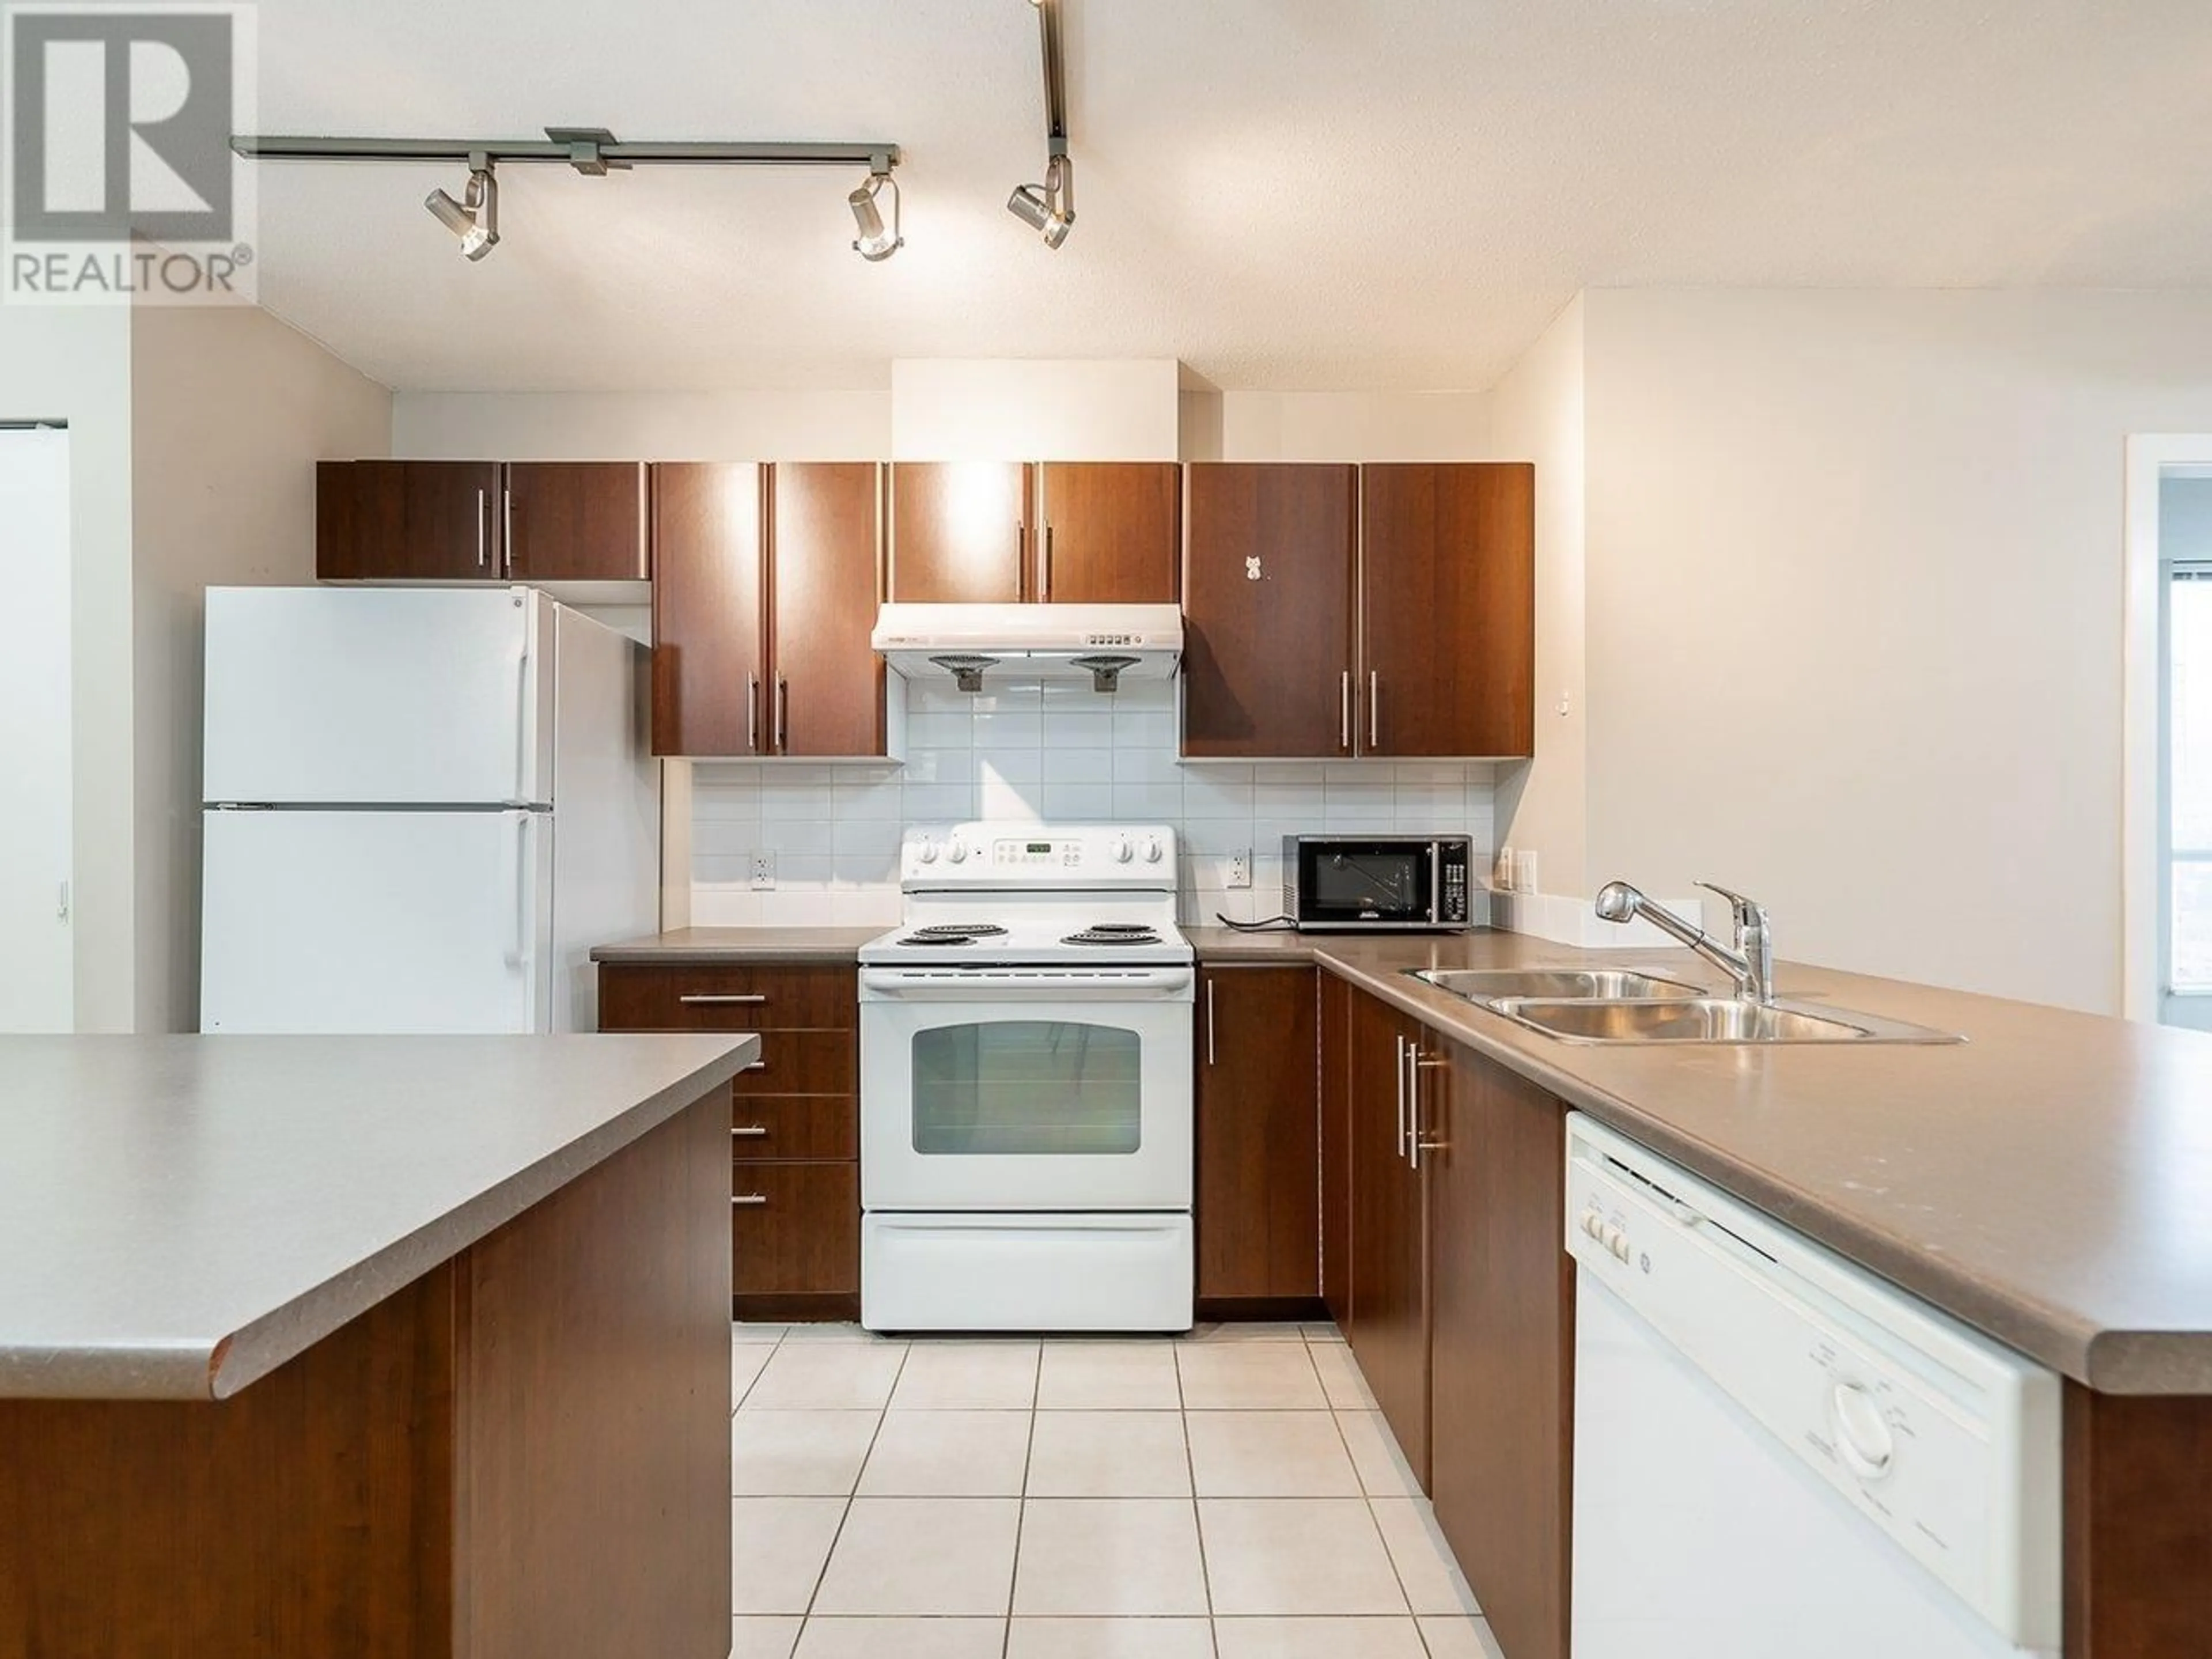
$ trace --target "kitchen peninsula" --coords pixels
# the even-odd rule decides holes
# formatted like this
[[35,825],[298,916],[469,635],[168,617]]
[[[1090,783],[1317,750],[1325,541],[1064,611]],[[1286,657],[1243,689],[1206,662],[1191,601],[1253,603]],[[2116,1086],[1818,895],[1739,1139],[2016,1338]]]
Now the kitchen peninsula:
[[752,1036],[0,1039],[0,1652],[36,1659],[84,1655],[428,1659],[629,1650],[703,1659],[726,1652],[729,1635],[728,1080],[759,1051]]

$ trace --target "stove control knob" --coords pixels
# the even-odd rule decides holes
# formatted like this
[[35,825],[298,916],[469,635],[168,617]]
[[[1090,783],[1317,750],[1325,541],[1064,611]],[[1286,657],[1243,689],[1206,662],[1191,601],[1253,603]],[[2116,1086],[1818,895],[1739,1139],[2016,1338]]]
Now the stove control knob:
[[1123,864],[1129,863],[1133,856],[1132,844],[1126,836],[1116,836],[1111,844],[1110,854],[1115,862]]
[[1147,863],[1157,864],[1162,861],[1164,855],[1162,843],[1157,836],[1146,838],[1144,849],[1144,858]]
[[915,858],[920,864],[927,865],[934,863],[938,857],[938,848],[933,840],[925,838],[918,843],[915,852]]
[[969,850],[963,841],[955,839],[949,843],[945,854],[950,862],[957,865],[964,862],[969,855]]

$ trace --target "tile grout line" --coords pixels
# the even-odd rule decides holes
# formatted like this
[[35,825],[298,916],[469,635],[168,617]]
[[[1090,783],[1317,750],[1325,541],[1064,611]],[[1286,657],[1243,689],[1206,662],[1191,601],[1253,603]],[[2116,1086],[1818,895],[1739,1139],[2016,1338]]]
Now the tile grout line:
[[[1388,1535],[1382,1528],[1379,1516],[1375,1509],[1375,1496],[1368,1491],[1364,1478],[1359,1478],[1357,1460],[1352,1459],[1351,1448],[1344,1437],[1341,1419],[1332,1405],[1329,1416],[1347,1456],[1352,1462],[1362,1502],[1368,1510],[1370,1520],[1400,1591],[1424,1654],[1431,1654],[1426,1634],[1421,1628],[1419,1614],[1415,1611],[1405,1583],[1404,1575],[1390,1547]],[[1382,1431],[1389,1434],[1392,1445],[1395,1447],[1395,1435],[1379,1410],[1376,1413]],[[1358,1370],[1356,1356],[1351,1355],[1347,1342],[1346,1357]],[[1309,1340],[1309,1361],[1315,1364],[1316,1377],[1319,1381],[1319,1366],[1314,1360]],[[1371,1397],[1372,1390],[1361,1374],[1361,1381]],[[1325,1382],[1323,1388],[1324,1398],[1328,1398]],[[1398,1448],[1399,1455],[1402,1461],[1402,1448]]]
[[1033,1373],[1028,1434],[1019,1492],[1017,1498],[1017,1525],[1013,1554],[1010,1570],[1006,1616],[1002,1634],[1000,1659],[1009,1659],[1023,1535],[1025,1531],[1030,1479],[1041,1392],[1042,1361],[1046,1339],[1041,1334],[1037,1345],[1037,1361]]
[[1178,1401],[1178,1424],[1184,1445],[1186,1468],[1190,1482],[1194,1527],[1201,1571],[1201,1583],[1206,1600],[1206,1639],[1210,1651],[1218,1659],[1218,1646],[1213,1594],[1195,1474],[1194,1455],[1191,1448],[1188,1405],[1183,1386],[1181,1366],[1182,1342],[1173,1343],[1170,1351],[1176,1381]]
[[885,1393],[867,1451],[854,1474],[852,1491],[847,1494],[838,1523],[809,1597],[807,1608],[801,1617],[801,1627],[793,1650],[804,1642],[806,1626],[814,1616],[815,1606],[855,1503],[860,1483],[875,1449],[889,1413],[890,1403],[912,1351],[911,1343],[902,1344],[898,1364],[892,1375],[890,1388]]

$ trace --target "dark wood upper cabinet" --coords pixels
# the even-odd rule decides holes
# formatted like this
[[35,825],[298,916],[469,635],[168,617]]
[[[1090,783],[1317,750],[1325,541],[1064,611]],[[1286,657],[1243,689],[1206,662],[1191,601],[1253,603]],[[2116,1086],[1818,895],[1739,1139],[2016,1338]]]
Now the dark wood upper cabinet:
[[505,467],[501,528],[507,576],[515,581],[636,580],[650,577],[647,467],[641,463],[513,463]]
[[675,463],[652,468],[651,510],[656,565],[653,599],[655,647],[653,653],[652,730],[653,753],[670,756],[739,757],[765,753],[766,651],[763,469],[757,464]]
[[1565,1107],[1533,1083],[1461,1046],[1442,1045],[1450,1069],[1433,1120],[1441,1147],[1424,1154],[1431,1221],[1431,1284],[1432,1376],[1430,1488],[1437,1516],[1504,1650],[1516,1659],[1568,1659],[1575,1271],[1565,1248]]
[[1042,465],[1042,526],[1039,562],[1032,592],[1047,603],[1176,603],[1181,557],[1181,467],[1176,463],[1048,463]]
[[1183,580],[1186,636],[1183,753],[1200,757],[1290,757],[1348,755],[1353,751],[1352,622],[1359,493],[1358,469],[1350,465],[1216,463],[1188,467],[1188,533]]
[[1518,757],[1534,753],[1534,468],[1526,463],[1373,465],[1362,468],[1362,584],[1364,625],[1359,683],[1362,752],[1380,757]]
[[1197,1295],[1202,1299],[1311,1301],[1320,1294],[1320,1252],[1316,1203],[1318,1153],[1316,972],[1310,968],[1206,967],[1200,975],[1197,1063]]
[[319,464],[317,574],[321,580],[497,580],[504,579],[498,532],[501,468],[495,463],[367,460]]
[[1027,599],[1032,466],[1024,463],[968,462],[898,462],[891,466],[892,521],[890,598],[908,603],[1017,603]]
[[1411,1073],[1405,1054],[1419,1037],[1419,1027],[1376,998],[1355,991],[1351,1018],[1352,1319],[1346,1331],[1363,1374],[1415,1474],[1425,1489],[1429,1478],[1429,1356],[1426,1283],[1427,1229],[1425,1176],[1415,1170],[1406,1149],[1413,1110],[1407,1090],[1417,1076],[1425,1090],[1432,1073]]
[[869,644],[881,596],[883,520],[883,470],[874,463],[778,463],[769,468],[774,752],[799,757],[882,756],[886,745],[885,665]]

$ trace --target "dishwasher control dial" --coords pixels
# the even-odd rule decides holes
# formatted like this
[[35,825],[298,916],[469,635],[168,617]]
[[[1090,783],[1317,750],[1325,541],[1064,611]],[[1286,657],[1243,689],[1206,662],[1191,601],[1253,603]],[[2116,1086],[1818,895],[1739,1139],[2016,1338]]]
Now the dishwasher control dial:
[[1831,1396],[1831,1409],[1837,1433],[1837,1443],[1845,1463],[1863,1480],[1873,1481],[1888,1474],[1894,1462],[1895,1443],[1892,1431],[1873,1395],[1860,1383],[1847,1381],[1836,1383]]

